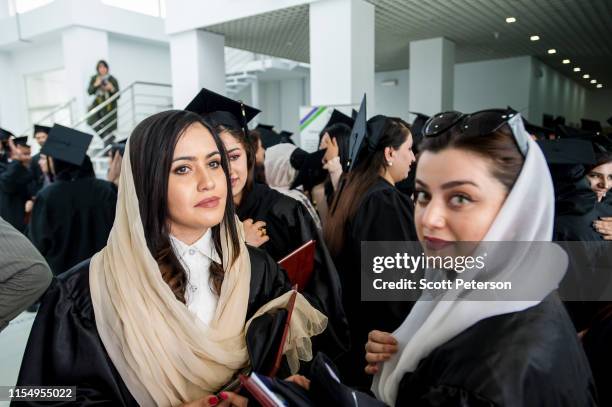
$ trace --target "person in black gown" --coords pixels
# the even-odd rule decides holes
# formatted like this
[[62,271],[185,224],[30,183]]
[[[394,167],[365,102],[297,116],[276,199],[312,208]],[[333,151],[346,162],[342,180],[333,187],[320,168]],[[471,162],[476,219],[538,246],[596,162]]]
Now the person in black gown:
[[[33,197],[42,189],[45,184],[45,175],[43,172],[39,163],[41,153],[39,152],[33,156],[30,165],[30,170],[33,176],[34,180],[31,193]],[[41,148],[43,147],[46,141],[51,130],[51,127],[42,125],[35,124],[34,127],[34,137]]]
[[404,319],[410,310],[412,302],[362,302],[360,282],[361,258],[361,241],[417,241],[414,225],[412,201],[393,186],[406,177],[414,158],[412,151],[412,138],[408,124],[398,119],[381,116],[375,116],[366,122],[365,104],[363,102],[350,138],[359,133],[365,135],[362,144],[353,148],[351,156],[352,166],[345,164],[349,171],[344,185],[340,184],[324,229],[325,237],[341,277],[343,292],[343,302],[348,315],[351,334],[351,350],[338,364],[346,382],[361,388],[368,388],[370,380],[361,367],[368,332],[374,329],[395,330]]
[[[376,375],[372,389],[377,397],[389,405],[460,406],[597,406],[597,393],[585,354],[556,290],[566,270],[568,257],[558,245],[550,243],[533,251],[510,251],[512,261],[500,261],[498,257],[488,259],[486,272],[473,271],[473,276],[461,275],[481,282],[511,281],[513,295],[497,294],[490,297],[476,290],[459,289],[423,294],[399,329],[391,334],[378,331],[371,333],[366,349],[367,372]],[[493,110],[471,115],[449,112],[435,115],[426,126],[417,169],[415,218],[417,233],[428,255],[439,253],[459,241],[480,242],[550,242],[553,236],[554,208],[553,185],[543,154],[524,128],[520,116],[507,111]],[[426,277],[432,278],[440,271],[432,270]],[[506,245],[506,251],[518,246]]]
[[[285,274],[265,251],[245,245],[240,224],[236,221],[230,192],[229,165],[222,142],[200,116],[184,111],[167,111],[148,117],[135,128],[126,149],[119,184],[117,214],[107,245],[91,259],[56,277],[43,300],[30,335],[17,382],[18,386],[76,386],[76,404],[81,405],[189,405],[208,406],[220,401],[214,394],[238,371],[270,350],[263,346],[275,340],[270,335],[278,332],[262,330],[259,319],[286,306],[291,290]],[[285,355],[296,362],[295,353],[308,359],[309,338],[325,329],[326,318],[298,294],[285,350],[295,350]],[[232,405],[245,405],[245,399],[233,392],[218,394]]]
[[258,110],[217,94],[203,88],[185,109],[201,114],[219,134],[225,145],[231,165],[231,187],[237,215],[244,225],[247,243],[259,247],[268,253],[275,261],[279,261],[310,240],[316,240],[314,269],[309,282],[303,292],[315,306],[329,318],[329,325],[324,335],[315,339],[316,350],[325,350],[333,359],[346,350],[348,341],[348,332],[346,318],[341,300],[341,287],[337,271],[321,235],[314,221],[300,202],[268,187],[267,185],[254,182],[255,147],[248,137],[247,123],[258,114]]
[[[105,245],[114,219],[117,196],[117,189],[112,183],[96,178],[90,158],[85,154],[92,136],[57,124],[53,129],[41,152],[49,157],[54,178],[54,182],[41,190],[35,198],[29,230],[29,238],[46,259],[55,275],[59,274],[93,255]],[[67,150],[66,143],[72,147]]]
[[30,147],[27,143],[27,137],[10,138],[7,143],[11,152],[11,161],[6,163],[4,171],[0,171],[0,216],[21,232],[24,233],[26,228],[25,209],[26,203],[31,197],[31,187],[33,180],[32,174],[29,169],[31,160]]

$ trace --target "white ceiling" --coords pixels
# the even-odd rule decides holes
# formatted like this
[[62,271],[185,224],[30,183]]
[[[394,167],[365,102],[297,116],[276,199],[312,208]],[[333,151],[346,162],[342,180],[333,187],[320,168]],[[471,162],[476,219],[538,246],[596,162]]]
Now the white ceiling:
[[[586,72],[607,86],[612,86],[612,0],[367,0],[376,6],[375,28],[376,56],[376,71],[382,71],[409,68],[409,42],[415,40],[443,36],[456,43],[456,59],[458,63],[525,55],[533,55],[586,85],[592,86],[580,76]],[[305,62],[309,61],[309,19],[308,4],[206,27],[207,30],[225,35],[226,45],[259,53]],[[504,19],[509,16],[517,17],[517,22],[508,25]],[[528,37],[538,34],[541,39],[532,43]],[[579,74],[573,73],[572,68],[577,65],[583,69]],[[564,58],[572,59],[571,65],[561,65]],[[547,55],[548,48],[556,48],[557,54]]]

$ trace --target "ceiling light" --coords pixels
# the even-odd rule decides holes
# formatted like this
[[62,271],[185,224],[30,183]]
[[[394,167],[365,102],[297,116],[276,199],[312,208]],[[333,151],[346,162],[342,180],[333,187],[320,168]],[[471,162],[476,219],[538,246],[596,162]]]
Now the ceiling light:
[[589,82],[592,84],[596,84],[598,82],[594,79],[593,79]]
[[588,74],[584,74],[583,77],[585,79],[589,79],[590,77],[590,75]]
[[575,72],[580,72],[581,70],[581,68],[580,67],[576,67],[572,70]]
[[564,64],[569,64],[571,61],[569,59],[565,59],[561,62]]
[[506,20],[507,23],[512,23],[516,22],[516,18],[514,17],[507,17]]
[[537,41],[541,38],[537,35],[532,35],[530,38],[531,41]]
[[597,88],[601,88],[604,86],[601,84],[597,84],[596,86]]
[[549,54],[555,54],[557,52],[556,49],[550,49],[546,52]]

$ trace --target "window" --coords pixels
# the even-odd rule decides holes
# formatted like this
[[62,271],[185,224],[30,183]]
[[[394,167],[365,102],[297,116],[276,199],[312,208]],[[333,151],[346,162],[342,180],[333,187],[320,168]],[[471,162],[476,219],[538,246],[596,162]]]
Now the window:
[[102,3],[110,6],[124,9],[135,12],[157,17],[165,18],[166,10],[165,0],[101,0]]

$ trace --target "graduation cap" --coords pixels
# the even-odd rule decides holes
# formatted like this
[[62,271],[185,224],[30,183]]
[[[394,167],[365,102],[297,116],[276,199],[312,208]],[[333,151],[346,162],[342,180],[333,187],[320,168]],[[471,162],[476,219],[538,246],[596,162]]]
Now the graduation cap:
[[592,165],[596,163],[596,158],[592,143],[588,141],[577,139],[560,139],[558,140],[538,140],[537,143],[542,150],[548,163],[551,164],[562,164],[573,165],[577,164]]
[[221,125],[228,128],[235,129],[242,129],[248,136],[248,123],[261,111],[238,101],[234,100],[206,89],[202,88],[192,101],[188,104],[185,110],[197,113],[204,117],[213,126]]
[[270,147],[281,143],[281,136],[273,130],[274,125],[258,124],[255,130],[259,132],[261,141],[265,150]]
[[364,93],[361,103],[359,111],[355,118],[355,122],[350,135],[349,144],[349,158],[347,163],[342,163],[343,167],[346,171],[350,171],[353,167],[361,149],[365,139],[367,131],[366,95]]
[[601,134],[603,130],[600,122],[595,120],[586,119],[582,118],[584,119],[581,119],[581,129],[584,130],[597,133],[597,134]]
[[554,128],[555,124],[554,118],[553,115],[549,114],[543,114],[542,125],[546,128]]
[[29,147],[31,146],[28,143],[28,136],[20,136],[22,137],[17,137],[13,138],[13,144],[14,142],[16,146]]
[[63,161],[79,166],[83,163],[88,148],[93,136],[89,134],[67,127],[56,124],[52,128],[48,138],[41,150],[40,153],[54,158]]
[[340,123],[346,124],[349,128],[352,128],[354,124],[354,119],[348,116],[340,111],[336,109],[334,109],[331,114],[330,118],[324,128],[325,129],[335,124]]
[[34,134],[41,132],[44,133],[49,134],[51,130],[51,127],[42,125],[35,124],[34,127]]
[[286,143],[295,144],[291,138],[291,137],[293,134],[293,132],[291,132],[283,130],[279,133],[280,143]]
[[559,138],[590,139],[596,134],[593,132],[581,129],[577,129],[569,126],[559,125],[556,129],[556,134]]
[[324,149],[309,153],[300,148],[296,148],[292,153],[290,159],[290,163],[292,167],[299,171],[291,186],[292,189],[301,185],[307,190],[308,190],[324,181],[327,175],[327,171],[323,167],[323,160],[326,150]]
[[535,135],[537,139],[548,139],[548,136],[555,133],[555,131],[551,129],[535,125],[530,123],[526,120],[523,117],[523,123],[525,128],[530,135]]
[[14,137],[13,133],[10,132],[10,131],[0,128],[0,141],[8,140],[9,138]]

